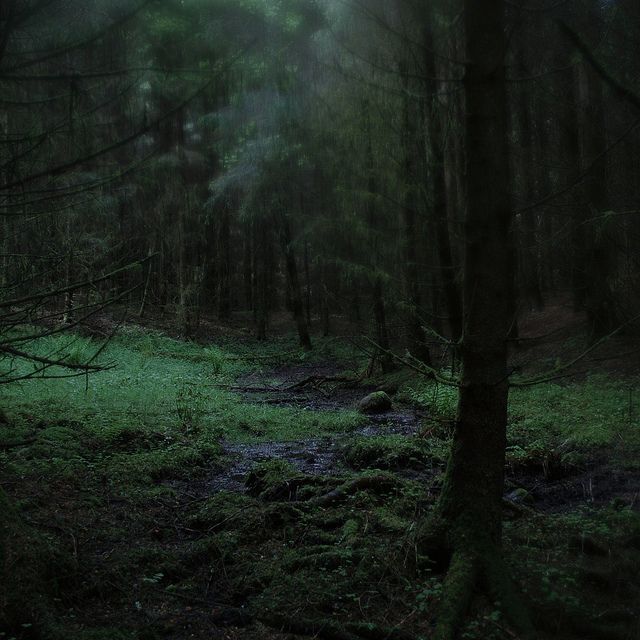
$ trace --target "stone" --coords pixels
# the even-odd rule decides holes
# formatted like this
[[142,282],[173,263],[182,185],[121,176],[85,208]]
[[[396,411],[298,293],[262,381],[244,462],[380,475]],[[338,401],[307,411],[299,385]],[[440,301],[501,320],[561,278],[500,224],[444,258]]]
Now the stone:
[[358,404],[358,411],[367,414],[374,414],[386,412],[391,409],[392,405],[391,399],[387,393],[383,391],[378,391],[365,396]]

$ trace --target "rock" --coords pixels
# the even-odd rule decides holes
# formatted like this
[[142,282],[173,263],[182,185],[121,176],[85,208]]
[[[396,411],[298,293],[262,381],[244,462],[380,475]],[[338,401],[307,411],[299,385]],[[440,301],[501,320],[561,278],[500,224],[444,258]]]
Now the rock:
[[526,505],[530,505],[534,504],[535,500],[531,494],[527,490],[523,488],[517,488],[509,493],[507,496],[507,499],[515,503],[520,503]]
[[363,398],[358,404],[358,411],[367,414],[371,414],[382,413],[391,409],[392,405],[391,399],[387,393],[383,391],[377,391]]

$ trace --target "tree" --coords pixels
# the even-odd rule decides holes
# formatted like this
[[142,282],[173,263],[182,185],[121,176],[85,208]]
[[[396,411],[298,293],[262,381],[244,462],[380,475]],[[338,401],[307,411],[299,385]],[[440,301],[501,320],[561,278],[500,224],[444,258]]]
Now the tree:
[[463,83],[466,105],[465,119],[467,208],[464,231],[463,333],[461,347],[462,372],[459,387],[459,399],[452,449],[435,515],[424,535],[427,550],[433,551],[435,540],[450,554],[450,566],[443,586],[442,605],[435,634],[437,640],[447,640],[455,638],[475,589],[482,584],[495,601],[500,601],[510,619],[525,633],[531,633],[531,627],[526,614],[513,593],[500,552],[508,396],[507,343],[511,320],[510,314],[511,262],[509,244],[512,220],[510,194],[507,99],[505,76],[506,41],[504,26],[504,0],[493,0],[483,3],[464,0],[464,16],[466,69]]

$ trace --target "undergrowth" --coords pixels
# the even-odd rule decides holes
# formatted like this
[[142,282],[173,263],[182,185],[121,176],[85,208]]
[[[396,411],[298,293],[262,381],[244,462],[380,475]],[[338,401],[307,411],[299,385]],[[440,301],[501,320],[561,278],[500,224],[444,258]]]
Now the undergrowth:
[[[10,422],[0,425],[0,481],[16,507],[3,507],[0,543],[16,571],[2,576],[2,597],[12,605],[12,618],[2,620],[1,637],[83,640],[188,637],[192,629],[231,628],[230,638],[244,638],[244,628],[261,629],[259,638],[281,637],[281,630],[303,635],[363,638],[429,638],[442,587],[441,567],[417,555],[414,535],[436,498],[449,445],[457,398],[456,390],[401,372],[381,382],[394,394],[394,404],[417,403],[427,415],[416,436],[352,434],[342,441],[339,458],[343,466],[328,476],[308,476],[284,461],[265,461],[246,475],[246,493],[213,492],[206,475],[226,465],[220,442],[248,443],[350,433],[364,420],[352,410],[322,411],[247,402],[233,389],[239,376],[280,363],[312,363],[335,357],[353,367],[353,351],[332,340],[321,346],[320,355],[305,356],[287,339],[255,351],[255,345],[227,343],[205,347],[130,328],[110,341],[97,360],[117,365],[94,376],[19,382],[2,388],[2,403]],[[616,638],[632,640],[640,636],[635,616],[640,602],[640,518],[625,501],[613,500],[608,507],[536,513],[529,509],[505,511],[506,554],[515,577],[535,613],[544,638]],[[578,473],[586,462],[605,451],[623,465],[632,468],[640,443],[640,429],[633,402],[636,384],[595,377],[576,384],[550,384],[511,392],[508,460],[511,472],[527,470],[546,478],[555,463]],[[505,640],[514,636],[503,620],[499,604],[478,600],[462,636],[469,640]],[[41,355],[60,354],[78,363],[91,358],[101,344],[82,336],[49,338],[38,345]]]

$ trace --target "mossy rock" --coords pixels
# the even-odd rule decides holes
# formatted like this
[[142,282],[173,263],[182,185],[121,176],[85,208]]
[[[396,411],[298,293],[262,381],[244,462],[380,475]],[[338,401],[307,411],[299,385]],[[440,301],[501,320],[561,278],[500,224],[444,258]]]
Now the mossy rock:
[[390,410],[392,407],[392,402],[390,397],[385,391],[377,391],[368,395],[359,401],[357,408],[360,413],[367,414],[374,414],[383,413]]

